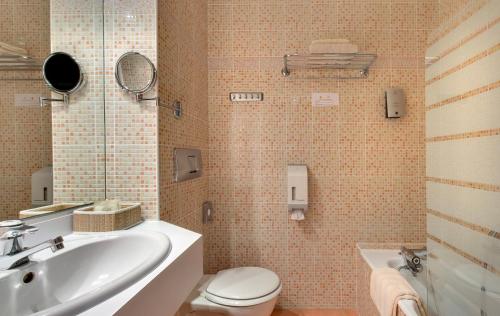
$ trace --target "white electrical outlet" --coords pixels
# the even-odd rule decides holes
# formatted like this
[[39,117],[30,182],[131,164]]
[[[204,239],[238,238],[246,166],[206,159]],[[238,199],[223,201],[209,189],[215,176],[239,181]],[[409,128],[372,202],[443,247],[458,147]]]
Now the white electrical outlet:
[[264,97],[262,92],[233,92],[231,93],[230,94],[230,100],[234,102],[248,102],[263,101],[263,97]]
[[40,106],[40,99],[41,95],[37,94],[15,94],[15,106],[25,107]]

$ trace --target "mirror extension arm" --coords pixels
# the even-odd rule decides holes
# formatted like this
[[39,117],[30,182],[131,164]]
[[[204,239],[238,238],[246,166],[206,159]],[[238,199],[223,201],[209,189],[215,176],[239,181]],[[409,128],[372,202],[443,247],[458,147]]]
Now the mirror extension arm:
[[137,102],[146,101],[156,101],[156,106],[159,107],[169,108],[172,109],[174,117],[177,119],[180,119],[183,113],[182,105],[180,101],[178,100],[174,100],[171,104],[167,104],[161,101],[159,97],[149,98],[143,98],[143,94],[137,94],[136,96],[136,100]]
[[46,106],[48,102],[62,102],[66,105],[70,104],[69,103],[69,95],[65,94],[62,94],[63,98],[61,99],[55,99],[43,97],[40,97],[39,100],[40,107],[42,107]]

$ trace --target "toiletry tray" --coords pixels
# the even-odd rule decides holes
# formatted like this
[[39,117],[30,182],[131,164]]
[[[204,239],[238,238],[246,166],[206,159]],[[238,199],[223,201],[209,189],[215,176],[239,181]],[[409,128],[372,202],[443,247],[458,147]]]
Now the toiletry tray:
[[123,203],[118,211],[93,211],[94,206],[92,206],[76,210],[73,214],[73,230],[76,232],[104,232],[127,229],[140,223],[143,221],[141,214],[141,203]]

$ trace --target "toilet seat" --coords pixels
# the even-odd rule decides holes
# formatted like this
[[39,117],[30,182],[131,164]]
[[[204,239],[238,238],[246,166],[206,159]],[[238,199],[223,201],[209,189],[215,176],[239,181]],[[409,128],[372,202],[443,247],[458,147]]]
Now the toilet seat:
[[222,305],[236,307],[242,307],[256,305],[269,301],[278,295],[281,290],[281,283],[279,278],[273,271],[258,267],[243,267],[220,271],[210,282],[204,292],[204,297],[211,302]]

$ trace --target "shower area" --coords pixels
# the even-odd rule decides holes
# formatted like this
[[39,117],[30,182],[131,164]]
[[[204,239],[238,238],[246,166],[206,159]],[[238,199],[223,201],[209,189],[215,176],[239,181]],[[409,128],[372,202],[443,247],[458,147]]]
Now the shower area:
[[500,306],[500,160],[500,74],[500,0],[488,1],[448,1],[450,6],[441,8],[452,14],[429,35],[426,55],[430,64],[425,69],[425,83],[426,115],[425,119],[426,141],[426,179],[428,268],[427,273],[427,303],[429,315],[498,315]]

